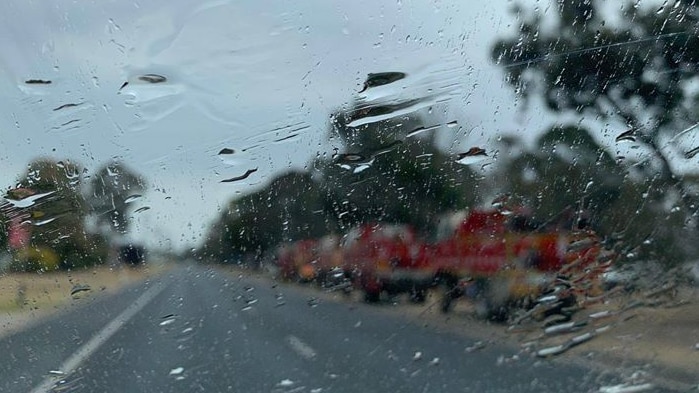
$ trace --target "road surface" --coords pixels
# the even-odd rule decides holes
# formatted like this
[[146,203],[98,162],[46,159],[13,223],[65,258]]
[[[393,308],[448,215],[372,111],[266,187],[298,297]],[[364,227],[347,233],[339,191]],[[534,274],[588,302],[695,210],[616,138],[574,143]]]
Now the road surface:
[[507,357],[515,353],[513,348],[492,346],[470,351],[477,339],[429,328],[394,313],[384,313],[379,306],[321,300],[308,295],[314,292],[288,285],[277,286],[270,280],[241,277],[214,269],[192,266],[170,270],[158,278],[126,288],[121,293],[96,299],[1,340],[0,392],[368,392],[598,392],[601,386],[622,383],[614,371],[603,373],[564,363],[526,359],[508,362]]

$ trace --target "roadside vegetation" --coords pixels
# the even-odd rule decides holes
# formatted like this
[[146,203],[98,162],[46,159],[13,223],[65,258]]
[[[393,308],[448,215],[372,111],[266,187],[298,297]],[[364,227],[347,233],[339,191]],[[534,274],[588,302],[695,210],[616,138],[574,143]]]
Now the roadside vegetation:
[[26,172],[19,176],[16,183],[7,190],[0,201],[0,269],[16,272],[46,272],[58,270],[71,270],[103,264],[116,256],[118,247],[129,230],[130,220],[137,201],[146,189],[144,179],[119,162],[110,162],[104,165],[93,174],[88,174],[84,168],[75,161],[40,158],[28,163]]

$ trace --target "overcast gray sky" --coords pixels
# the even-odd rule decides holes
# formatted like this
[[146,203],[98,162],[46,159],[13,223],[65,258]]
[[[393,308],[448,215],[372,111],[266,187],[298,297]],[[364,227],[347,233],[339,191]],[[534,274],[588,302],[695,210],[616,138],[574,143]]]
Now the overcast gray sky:
[[[368,72],[405,71],[411,78],[388,95],[417,95],[438,92],[448,99],[436,115],[436,121],[458,121],[464,129],[439,129],[445,139],[455,140],[460,147],[494,144],[500,134],[540,129],[551,120],[538,106],[520,113],[510,88],[503,83],[501,71],[488,60],[494,38],[513,32],[515,20],[506,11],[512,2],[504,0],[484,2],[450,1],[309,1],[211,1],[157,0],[137,3],[118,1],[79,2],[60,0],[49,2],[8,1],[0,3],[0,92],[0,167],[0,184],[8,188],[30,160],[37,156],[74,159],[91,171],[112,158],[120,159],[149,179],[149,192],[139,205],[152,208],[136,215],[136,234],[152,243],[179,247],[199,240],[208,224],[231,197],[265,184],[273,173],[303,166],[319,153],[331,151],[333,142],[325,140],[329,112],[355,99]],[[169,78],[164,84],[148,84],[135,79],[141,74],[159,74]],[[224,162],[216,154],[224,147],[237,150],[255,147]],[[260,169],[243,182],[219,183],[223,179],[240,175],[250,168]],[[26,79],[52,80],[51,85],[26,85]],[[54,111],[59,106],[72,103],[82,105]],[[298,132],[298,136],[279,142],[273,141]]]

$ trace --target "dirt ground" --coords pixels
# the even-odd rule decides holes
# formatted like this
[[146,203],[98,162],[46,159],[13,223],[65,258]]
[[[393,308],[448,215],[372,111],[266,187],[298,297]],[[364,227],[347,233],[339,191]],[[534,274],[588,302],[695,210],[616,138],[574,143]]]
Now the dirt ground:
[[136,268],[124,266],[109,267],[103,266],[70,272],[32,273],[14,273],[0,274],[0,337],[11,333],[29,324],[37,322],[42,319],[71,305],[78,305],[88,299],[103,293],[113,293],[126,285],[140,281],[159,273],[166,268],[161,264],[149,264],[151,265]]
[[[599,369],[624,369],[640,371],[645,374],[647,379],[682,390],[688,388],[699,389],[699,289],[686,289],[671,307],[659,306],[655,307],[643,306],[626,308],[636,300],[631,296],[614,298],[607,302],[588,307],[576,313],[573,319],[580,326],[568,333],[547,335],[541,323],[512,327],[506,324],[490,323],[476,318],[473,306],[467,301],[460,301],[452,312],[445,315],[439,309],[438,294],[432,294],[424,305],[413,305],[407,304],[392,308],[399,308],[401,313],[409,315],[417,321],[452,331],[461,331],[481,339],[484,346],[496,343],[506,343],[519,349],[503,356],[503,362],[514,361],[571,361],[591,365]],[[589,332],[589,339],[558,355],[538,356],[539,351],[569,342],[574,338],[587,338]],[[601,313],[609,313],[607,317],[590,318],[591,315],[605,315]]]
[[[599,355],[606,364],[641,365],[653,370],[654,374],[687,383],[699,388],[699,301],[695,292],[689,303],[674,307],[641,307],[623,312],[613,320],[608,322],[610,330],[600,334],[590,341],[571,351],[571,355]],[[610,304],[604,309],[614,309],[619,304]],[[597,309],[603,309],[600,305]]]

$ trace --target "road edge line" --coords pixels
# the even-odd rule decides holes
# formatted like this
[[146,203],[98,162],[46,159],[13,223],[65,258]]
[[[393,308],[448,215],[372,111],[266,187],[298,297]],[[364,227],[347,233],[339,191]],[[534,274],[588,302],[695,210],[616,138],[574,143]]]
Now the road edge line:
[[[59,378],[63,379],[71,374],[125,324],[139,312],[159,294],[164,290],[166,286],[162,282],[148,289],[130,305],[116,317],[108,323],[99,331],[62,363],[58,370],[62,372]],[[30,391],[30,393],[48,393],[54,386],[57,381],[56,376],[48,376],[40,384]]]

